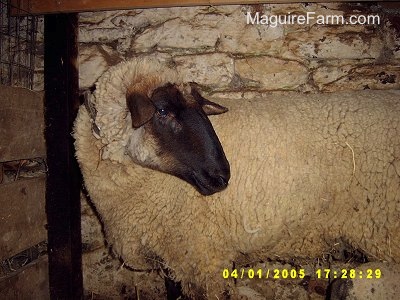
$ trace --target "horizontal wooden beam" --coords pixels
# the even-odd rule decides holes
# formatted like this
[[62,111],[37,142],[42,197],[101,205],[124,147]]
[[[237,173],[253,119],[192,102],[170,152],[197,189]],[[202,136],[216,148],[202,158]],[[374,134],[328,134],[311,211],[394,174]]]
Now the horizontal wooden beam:
[[[244,4],[275,3],[299,3],[303,1],[289,0],[111,0],[88,0],[84,1],[80,0],[12,0],[12,5],[21,9],[21,11],[25,11],[31,14],[38,14],[61,13],[76,12],[125,9],[144,8],[170,7],[179,6],[190,6],[213,5]],[[337,0],[331,2],[369,2],[369,0]],[[302,2],[325,2],[320,0],[308,0]],[[397,2],[392,0],[376,1],[377,2]]]

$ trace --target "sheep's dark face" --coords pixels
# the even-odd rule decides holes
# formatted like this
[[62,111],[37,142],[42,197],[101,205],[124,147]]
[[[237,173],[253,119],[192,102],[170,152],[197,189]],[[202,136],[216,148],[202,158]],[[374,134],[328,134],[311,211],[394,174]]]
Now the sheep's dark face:
[[226,108],[205,99],[192,87],[190,94],[185,96],[175,85],[169,84],[156,89],[152,94],[151,98],[141,94],[134,93],[127,95],[127,105],[131,113],[132,125],[136,129],[128,148],[128,152],[137,163],[155,169],[174,175],[190,183],[203,195],[210,195],[226,188],[230,177],[230,167],[220,142],[207,116],[211,114],[218,114],[226,112]]

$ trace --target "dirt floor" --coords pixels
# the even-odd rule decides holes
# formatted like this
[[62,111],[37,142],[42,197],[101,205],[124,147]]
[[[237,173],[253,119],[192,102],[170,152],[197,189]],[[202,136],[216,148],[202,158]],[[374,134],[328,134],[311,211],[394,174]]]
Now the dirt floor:
[[[305,261],[300,265],[278,262],[260,262],[251,266],[235,266],[241,272],[237,274],[239,278],[231,281],[236,291],[235,295],[230,295],[229,299],[253,299],[257,300],[266,299],[279,299],[319,300],[326,299],[329,293],[330,280],[323,278],[319,279],[317,270],[321,270],[321,277],[325,277],[323,269],[338,270],[355,268],[359,264],[354,262],[343,263],[345,262],[316,260],[306,263]],[[167,292],[165,286],[165,273],[161,270],[134,271],[126,268],[122,262],[112,256],[106,248],[101,248],[84,254],[83,258],[84,268],[84,282],[86,299],[167,299]],[[265,279],[267,270],[270,270],[269,279]],[[263,279],[258,278],[259,273],[263,271]],[[244,279],[240,279],[242,269],[244,273]],[[236,276],[232,272],[229,276]]]

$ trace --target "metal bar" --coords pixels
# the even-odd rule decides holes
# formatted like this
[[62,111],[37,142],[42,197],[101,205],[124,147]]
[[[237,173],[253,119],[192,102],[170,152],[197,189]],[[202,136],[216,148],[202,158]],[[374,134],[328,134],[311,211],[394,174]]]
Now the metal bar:
[[15,24],[15,44],[14,46],[15,52],[13,60],[13,66],[17,67],[16,68],[15,72],[18,74],[17,77],[21,85],[22,81],[21,74],[19,65],[21,64],[21,54],[20,41],[21,43],[20,36],[20,17],[16,17],[14,18]]
[[31,27],[30,34],[30,38],[28,39],[29,43],[30,51],[29,60],[29,64],[30,68],[29,73],[30,81],[29,86],[30,84],[30,89],[33,89],[34,72],[35,68],[35,64],[36,46],[37,23],[38,21],[36,17],[30,17],[30,29]]
[[[30,15],[25,12],[20,12],[18,8],[11,6],[10,1],[0,0],[0,83],[6,85],[21,86],[29,88],[33,87],[34,64],[37,21],[37,17]],[[10,13],[13,9],[15,12],[15,16],[11,16]]]
[[6,8],[6,4],[2,2],[0,2],[0,84],[3,84],[3,67],[4,69],[3,62],[3,55],[4,55],[3,51],[4,51],[3,47],[4,37],[3,30],[5,13],[4,12]]
[[45,121],[46,127],[45,134],[47,146],[47,162],[48,168],[46,198],[46,210],[48,221],[49,278],[50,292],[51,299],[82,299],[82,285],[80,215],[80,197],[81,177],[78,165],[74,156],[73,140],[71,135],[72,127],[79,105],[77,57],[78,53],[77,41],[78,27],[78,18],[76,14],[45,15],[45,29],[44,36],[45,42],[44,75],[45,97]]
[[[12,85],[12,77],[13,71],[12,64],[13,60],[12,53],[12,38],[11,33],[12,25],[11,27],[12,19],[9,16],[8,18],[8,32],[8,58],[9,62],[8,79],[7,85]],[[8,14],[6,15],[10,16],[10,7],[7,7],[7,10]]]

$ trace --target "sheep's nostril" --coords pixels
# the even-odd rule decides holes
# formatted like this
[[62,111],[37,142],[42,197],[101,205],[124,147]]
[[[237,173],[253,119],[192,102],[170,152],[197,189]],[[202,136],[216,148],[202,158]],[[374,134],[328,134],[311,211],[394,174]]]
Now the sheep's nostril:
[[220,185],[226,187],[228,184],[229,178],[227,178],[223,176],[219,175],[217,179]]

